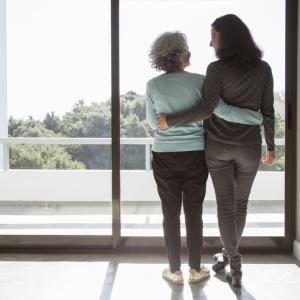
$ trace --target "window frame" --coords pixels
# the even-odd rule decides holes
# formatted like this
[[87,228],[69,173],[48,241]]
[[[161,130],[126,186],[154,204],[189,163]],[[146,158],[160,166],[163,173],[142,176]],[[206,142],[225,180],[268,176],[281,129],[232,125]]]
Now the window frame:
[[[80,253],[95,252],[99,253],[104,252],[163,252],[165,246],[163,237],[151,237],[121,236],[120,158],[120,47],[119,38],[120,0],[111,0],[111,92],[112,164],[112,236],[88,236],[78,235],[74,236],[44,235],[10,235],[0,237],[0,252],[46,252],[50,251]],[[240,248],[243,253],[292,253],[295,236],[296,212],[296,141],[297,75],[297,31],[298,5],[297,1],[286,1],[286,51],[285,64],[286,72],[285,107],[287,118],[285,126],[286,132],[285,143],[286,147],[285,157],[285,233],[284,237],[272,236],[268,237],[250,236],[243,237]],[[7,120],[6,69],[6,0],[0,0],[0,137],[8,137]],[[203,253],[211,253],[220,249],[221,245],[219,237],[204,237]],[[0,167],[5,171],[8,167],[8,144],[0,144]],[[186,238],[182,237],[183,250],[185,251]]]

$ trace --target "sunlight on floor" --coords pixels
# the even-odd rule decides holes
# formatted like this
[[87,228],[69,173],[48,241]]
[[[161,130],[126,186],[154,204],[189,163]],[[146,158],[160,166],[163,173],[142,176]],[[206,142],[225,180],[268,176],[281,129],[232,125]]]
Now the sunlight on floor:
[[[166,259],[163,255],[131,255],[96,255],[92,256],[86,255],[77,256],[41,255],[31,255],[31,260],[25,255],[0,255],[0,299],[7,300],[111,300],[139,299],[148,300],[184,300],[192,299],[201,300],[210,299],[215,300],[219,299],[266,300],[271,297],[272,300],[298,300],[300,292],[300,272],[299,263],[291,255],[269,255],[245,256],[245,261],[243,265],[243,288],[239,291],[231,288],[225,280],[224,274],[216,275],[211,270],[211,277],[199,284],[191,284],[187,283],[188,267],[184,258],[182,268],[185,281],[184,285],[180,286],[173,285],[162,279],[161,272],[167,266]],[[203,261],[210,268],[210,256],[205,256]]]

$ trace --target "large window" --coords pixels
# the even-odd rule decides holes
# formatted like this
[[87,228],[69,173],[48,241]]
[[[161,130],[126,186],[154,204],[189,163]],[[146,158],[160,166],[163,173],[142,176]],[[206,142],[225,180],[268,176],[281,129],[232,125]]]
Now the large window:
[[[285,159],[285,106],[285,95],[293,91],[285,91],[285,77],[291,73],[285,65],[287,43],[292,44],[291,38],[286,39],[286,0],[61,0],[0,0],[0,210],[0,233],[7,236],[22,235],[43,235],[46,241],[49,235],[62,238],[69,236],[71,244],[82,245],[82,236],[94,236],[98,246],[105,240],[105,246],[111,247],[124,237],[122,245],[154,245],[162,245],[163,239],[161,206],[151,168],[151,153],[154,131],[150,129],[146,121],[145,93],[146,83],[149,79],[160,74],[151,68],[148,56],[151,44],[161,32],[179,30],[186,34],[192,55],[187,71],[205,74],[207,65],[216,59],[213,49],[209,47],[211,23],[218,17],[228,13],[238,14],[250,28],[254,38],[263,51],[265,60],[271,65],[274,74],[277,159],[275,164],[268,167],[261,164],[251,192],[247,222],[244,233],[247,242],[252,240],[250,236],[274,246],[274,236],[280,241],[287,237],[285,230],[285,164],[290,158]],[[219,232],[217,223],[215,193],[209,177],[204,208],[204,234],[214,246]],[[182,234],[185,235],[184,215],[182,215]],[[116,125],[120,116],[120,133]],[[287,129],[287,142],[291,135]]]
[[[120,48],[121,58],[120,72],[121,84],[121,136],[125,138],[135,138],[136,145],[121,145],[121,159],[123,176],[121,185],[123,190],[132,192],[122,194],[122,234],[127,235],[145,235],[154,236],[163,234],[161,225],[162,217],[160,203],[150,167],[151,151],[150,138],[154,133],[148,126],[145,120],[145,104],[144,99],[146,82],[151,78],[160,74],[151,68],[148,57],[150,47],[155,38],[162,32],[179,30],[187,35],[191,53],[191,65],[187,71],[205,74],[207,64],[216,59],[213,49],[209,47],[211,23],[218,17],[229,13],[233,13],[241,17],[250,28],[254,38],[264,53],[264,58],[272,67],[275,85],[276,132],[277,156],[277,162],[271,166],[260,165],[260,170],[254,184],[249,205],[249,214],[244,234],[252,236],[284,236],[284,181],[285,159],[284,153],[285,103],[285,1],[279,0],[255,1],[251,0],[229,1],[147,1],[121,0]],[[209,178],[204,210],[204,234],[208,236],[219,235],[217,224],[215,196],[211,181]],[[184,218],[182,214],[182,232],[185,233]],[[276,39],[273,38],[276,31]]]
[[[107,138],[111,136],[110,86],[110,4],[108,0],[104,1],[91,0],[39,1],[31,0],[25,1],[13,0],[7,2],[7,52],[8,114],[9,118],[8,129],[9,137],[42,137],[51,138],[62,137],[81,138],[90,137]],[[10,168],[16,169],[111,169],[110,145],[70,145],[66,146],[24,145],[20,144],[10,146]]]
[[[111,119],[111,49],[110,0],[10,0],[6,3],[7,51],[7,77],[8,137],[15,138],[10,146],[7,156],[9,172],[0,180],[6,184],[1,190],[1,199],[2,223],[7,234],[96,234],[111,235]],[[100,173],[91,169],[102,169]]]

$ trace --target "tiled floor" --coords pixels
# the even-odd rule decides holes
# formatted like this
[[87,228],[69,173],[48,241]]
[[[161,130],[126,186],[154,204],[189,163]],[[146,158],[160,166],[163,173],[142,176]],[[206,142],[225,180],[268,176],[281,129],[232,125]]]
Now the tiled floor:
[[[300,300],[300,264],[290,255],[274,255],[244,256],[243,273],[243,286],[240,292],[231,288],[225,281],[223,275],[217,276],[212,272],[211,278],[199,284],[193,285],[186,283],[182,286],[176,286],[169,284],[161,278],[161,271],[166,265],[166,258],[162,255],[130,254],[108,255],[25,255],[0,254],[0,300],[124,300],[150,300],[201,299],[225,300],[229,299],[258,300]],[[210,267],[211,256],[204,256],[202,261]],[[188,269],[186,260],[183,256],[183,271],[186,276]]]

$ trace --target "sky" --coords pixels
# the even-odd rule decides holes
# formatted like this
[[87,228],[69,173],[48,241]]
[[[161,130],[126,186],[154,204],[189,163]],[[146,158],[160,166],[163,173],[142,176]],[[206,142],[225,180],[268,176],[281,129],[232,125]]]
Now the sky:
[[[41,120],[47,112],[53,111],[60,116],[69,111],[77,100],[84,99],[87,103],[105,101],[110,97],[111,84],[110,77],[110,0],[8,0],[7,5],[7,52],[8,116],[25,117],[30,115]],[[145,94],[145,84],[150,78],[159,74],[149,64],[148,54],[152,42],[161,32],[179,30],[187,35],[191,54],[191,65],[187,71],[205,74],[206,66],[215,59],[213,49],[209,47],[211,23],[219,16],[229,13],[237,14],[249,27],[255,40],[264,52],[264,59],[269,62],[273,70],[275,91],[284,91],[285,67],[284,63],[285,53],[285,0],[151,0],[120,0],[120,80],[121,94],[131,90]]]

